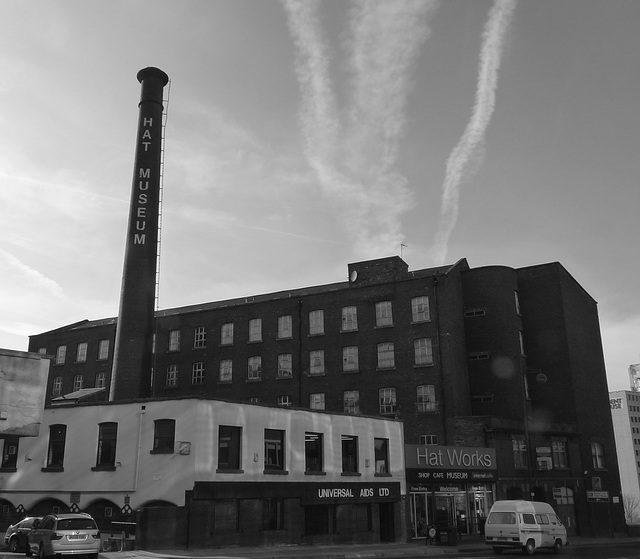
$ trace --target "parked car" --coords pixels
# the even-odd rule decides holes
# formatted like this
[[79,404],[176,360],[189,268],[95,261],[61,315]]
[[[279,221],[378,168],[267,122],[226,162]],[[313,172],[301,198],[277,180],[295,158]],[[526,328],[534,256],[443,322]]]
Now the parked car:
[[27,534],[32,528],[34,524],[34,521],[42,519],[40,517],[26,517],[15,524],[9,526],[5,533],[4,540],[6,545],[8,545],[10,552],[16,552],[23,551],[26,549],[27,539]]
[[27,535],[27,543],[26,556],[37,554],[40,559],[56,556],[81,555],[87,555],[89,559],[97,559],[101,544],[100,533],[95,521],[88,513],[62,513],[44,516]]

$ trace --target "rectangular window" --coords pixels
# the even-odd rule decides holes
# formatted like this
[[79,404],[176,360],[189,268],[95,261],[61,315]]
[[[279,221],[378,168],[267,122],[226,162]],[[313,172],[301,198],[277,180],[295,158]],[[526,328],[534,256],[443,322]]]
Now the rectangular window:
[[171,419],[160,419],[154,421],[154,436],[152,453],[162,453],[171,454],[174,452],[175,440],[175,420]]
[[512,438],[512,444],[514,460],[514,467],[517,469],[527,469],[528,465],[528,461],[527,450],[526,442],[524,438]]
[[429,299],[427,296],[419,296],[411,299],[412,313],[412,322],[425,322],[430,320]]
[[324,354],[324,350],[314,350],[310,352],[310,367],[309,374],[314,375],[325,375]]
[[390,369],[395,367],[394,346],[393,342],[385,342],[377,345],[378,369]]
[[84,385],[84,380],[83,375],[79,374],[74,376],[73,383],[73,392],[83,389]]
[[204,384],[204,364],[201,362],[195,362],[192,367],[192,385],[200,385]]
[[357,308],[354,306],[342,307],[342,331],[354,331],[358,329],[357,312]]
[[310,395],[310,409],[315,410],[325,410],[325,393],[315,393]]
[[62,469],[64,464],[64,458],[66,438],[66,433],[67,429],[66,425],[56,424],[49,427],[49,443],[47,455],[46,467],[53,469]]
[[522,331],[520,331],[518,332],[519,336],[519,340],[520,352],[522,356],[525,356],[525,352],[523,335]]
[[2,455],[2,461],[0,465],[0,469],[7,470],[13,470],[17,469],[17,459],[19,443],[19,437],[15,436],[7,436],[2,440],[4,441]]
[[98,443],[96,464],[96,468],[115,468],[116,447],[117,437],[117,423],[113,422],[108,422],[99,424]]
[[97,372],[95,376],[95,382],[94,384],[95,388],[105,388],[106,386],[106,373],[104,372]]
[[285,432],[281,430],[269,429],[264,429],[264,471],[284,471],[285,466],[284,461],[284,438]]
[[262,319],[258,318],[256,319],[251,319],[249,322],[249,342],[257,342],[262,341]]
[[592,452],[592,461],[594,469],[605,469],[606,467],[604,452],[604,447],[602,443],[596,442],[592,442],[591,446]]
[[343,347],[343,372],[358,372],[359,368],[358,353],[358,347],[356,346]]
[[552,440],[552,459],[554,468],[568,468],[568,460],[567,445],[566,440],[562,439],[558,439],[556,440]]
[[77,348],[76,362],[81,363],[82,361],[82,363],[86,362],[87,358],[87,354],[88,344],[87,342],[78,343]]
[[358,473],[358,437],[350,435],[341,435],[342,457],[342,473],[349,474],[353,474]]
[[278,365],[277,378],[292,378],[292,354],[279,354],[278,357]]
[[422,434],[424,435],[419,435],[419,444],[424,445],[437,445],[438,443],[438,437],[437,435],[429,434]]
[[202,348],[206,348],[206,332],[205,327],[201,326],[195,328],[194,333],[194,346],[193,344],[194,349]]
[[61,365],[65,363],[66,357],[66,345],[62,345],[57,347],[55,359],[55,364],[57,365]]
[[434,412],[438,411],[438,407],[435,395],[435,385],[419,385],[417,388],[417,412]]
[[97,359],[100,360],[107,360],[109,356],[109,341],[110,340],[106,339],[105,340],[101,340],[99,343],[98,350],[98,355]]
[[239,505],[239,500],[235,499],[222,499],[214,501],[214,511],[213,530],[214,534],[231,534],[239,531]]
[[292,403],[291,399],[289,395],[279,395],[278,398],[277,403],[279,406],[288,407],[292,405]]
[[262,531],[285,530],[284,515],[284,498],[267,498],[262,500]]
[[395,414],[397,410],[396,397],[396,388],[383,388],[379,390],[379,413],[383,415],[391,414]]
[[304,507],[304,520],[305,528],[304,532],[305,536],[311,536],[331,534],[336,533],[337,520],[336,505],[315,505]]
[[433,365],[433,351],[431,338],[422,338],[414,340],[414,363],[416,366]]
[[376,303],[375,307],[376,311],[376,327],[393,326],[392,305],[391,301],[384,301]]
[[58,376],[53,379],[52,390],[52,395],[51,393],[52,398],[60,396],[62,393],[62,384],[63,380],[62,376]]
[[166,388],[173,388],[177,386],[178,369],[178,365],[169,365],[167,368],[166,378],[165,385]]
[[228,470],[239,471],[241,468],[241,451],[242,427],[221,425],[219,427],[218,452],[218,470]]
[[373,520],[372,507],[370,503],[366,504],[353,505],[353,522],[354,532],[358,533],[365,532],[371,532],[373,529]]
[[248,380],[261,380],[261,356],[254,356],[249,358],[248,359],[248,377],[247,375]]
[[219,382],[224,383],[232,383],[232,360],[230,359],[220,360],[219,375]]
[[179,351],[180,349],[181,331],[176,329],[169,332],[169,344],[168,351],[173,352]]
[[309,335],[320,335],[324,334],[324,310],[315,310],[309,312]]
[[518,291],[514,291],[515,305],[516,314],[520,315],[521,313],[520,306],[519,295]]
[[284,315],[278,317],[277,322],[277,339],[292,338],[292,315]]
[[323,472],[324,469],[323,464],[323,433],[305,432],[305,472]]
[[359,390],[353,390],[349,391],[343,391],[343,411],[347,414],[356,415],[360,413],[359,406]]
[[234,323],[224,323],[221,328],[221,337],[220,341],[221,345],[232,345],[234,336]]
[[389,440],[385,438],[374,438],[375,474],[389,474]]

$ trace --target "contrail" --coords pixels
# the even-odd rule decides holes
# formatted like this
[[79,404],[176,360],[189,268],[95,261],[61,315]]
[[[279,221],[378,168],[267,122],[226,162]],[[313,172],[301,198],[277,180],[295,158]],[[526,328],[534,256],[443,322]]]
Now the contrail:
[[518,0],[496,0],[491,10],[483,32],[477,86],[472,116],[460,140],[447,160],[439,225],[434,245],[431,250],[431,255],[437,265],[443,264],[447,254],[449,238],[457,222],[459,206],[459,185],[471,176],[482,160],[485,134],[495,107],[495,95],[505,36]]

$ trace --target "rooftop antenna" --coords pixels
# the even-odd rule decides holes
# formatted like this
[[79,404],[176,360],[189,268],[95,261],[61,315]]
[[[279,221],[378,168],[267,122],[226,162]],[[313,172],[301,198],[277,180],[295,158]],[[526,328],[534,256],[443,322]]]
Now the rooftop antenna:
[[408,245],[401,243],[400,246],[400,254],[402,260],[403,258],[403,248],[408,248]]

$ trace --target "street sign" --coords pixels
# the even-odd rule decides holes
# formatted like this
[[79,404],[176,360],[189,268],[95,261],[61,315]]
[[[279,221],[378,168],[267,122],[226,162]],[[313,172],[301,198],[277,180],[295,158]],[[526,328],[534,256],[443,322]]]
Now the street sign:
[[609,502],[609,491],[587,491],[587,501],[604,502]]

